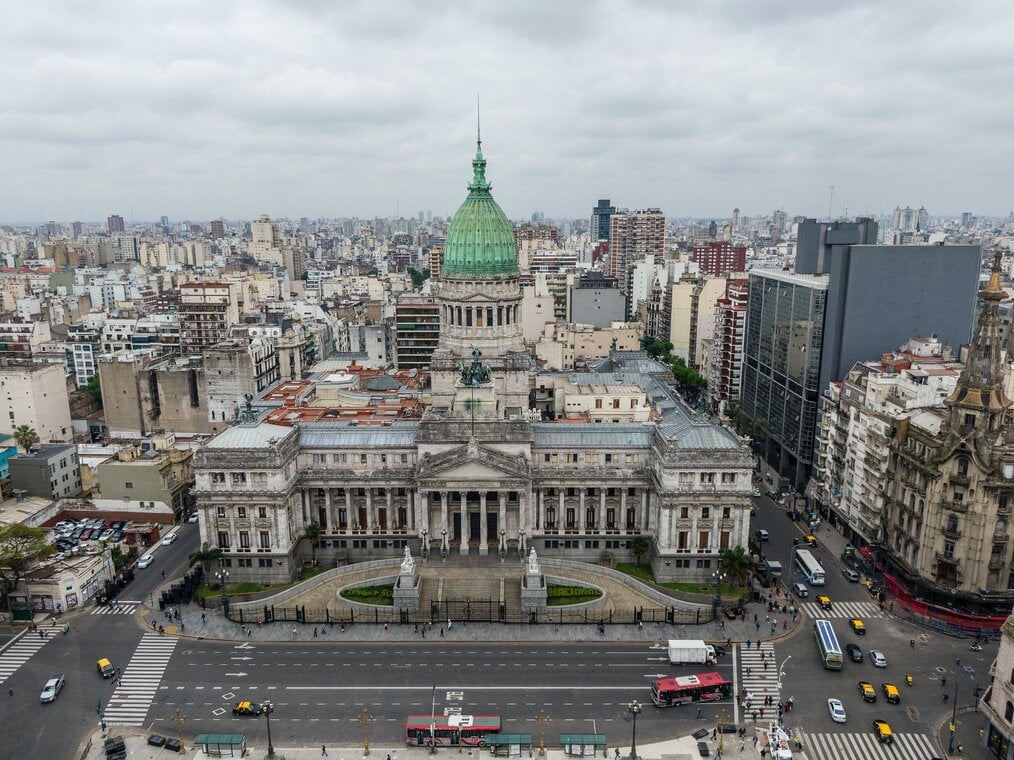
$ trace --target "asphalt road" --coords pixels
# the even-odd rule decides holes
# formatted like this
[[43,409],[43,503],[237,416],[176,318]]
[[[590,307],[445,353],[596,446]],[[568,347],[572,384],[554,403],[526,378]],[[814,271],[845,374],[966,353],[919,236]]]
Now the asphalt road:
[[[504,731],[539,734],[536,718],[542,710],[551,721],[546,728],[547,741],[555,743],[558,733],[605,733],[611,745],[628,744],[631,728],[627,705],[634,699],[645,705],[637,724],[639,741],[649,742],[726,721],[750,722],[731,701],[701,707],[703,721],[697,719],[697,706],[659,710],[650,703],[649,684],[654,678],[717,669],[735,682],[735,692],[743,689],[745,646],[721,659],[717,667],[669,667],[663,650],[644,643],[603,642],[512,644],[462,641],[357,642],[263,642],[179,639],[151,700],[137,700],[146,730],[174,733],[172,719],[178,710],[185,718],[184,733],[243,731],[255,745],[266,743],[265,719],[233,716],[230,709],[237,700],[273,701],[272,735],[276,744],[354,744],[362,740],[361,715],[365,709],[373,720],[371,741],[397,744],[403,741],[406,715],[431,711],[503,715]],[[795,696],[795,706],[785,722],[810,734],[868,733],[873,718],[889,719],[896,733],[930,734],[951,714],[956,686],[959,706],[971,705],[976,682],[985,687],[996,644],[977,654],[967,651],[967,643],[884,617],[862,587],[843,580],[836,550],[816,549],[828,573],[827,593],[835,604],[830,616],[842,644],[855,640],[868,656],[861,665],[847,662],[842,672],[827,671],[819,664],[808,618],[796,635],[774,642],[774,662],[785,662],[782,697]],[[4,733],[0,757],[73,757],[83,739],[98,723],[96,707],[107,705],[117,687],[97,674],[94,661],[104,655],[122,669],[141,659],[142,631],[134,615],[92,614],[89,608],[74,616],[71,632],[41,649],[5,683],[16,692],[6,698],[5,724],[20,727]],[[152,567],[138,571],[134,583],[121,593],[121,601],[156,600],[164,569],[169,580],[182,574],[198,541],[196,526],[186,525],[174,545],[157,549]],[[753,526],[770,530],[767,553],[787,565],[793,537],[804,535],[779,507],[761,496]],[[865,704],[855,688],[859,680],[896,683],[902,694],[901,705]],[[45,680],[57,671],[67,674],[67,686],[54,704],[40,705],[37,697]],[[825,704],[829,695],[842,698],[849,716],[845,725],[831,723]],[[849,611],[862,610],[868,634],[858,638],[848,627]],[[888,668],[876,669],[868,661],[869,648],[879,648],[888,658]],[[904,673],[913,673],[915,686],[905,686]],[[766,609],[752,604],[758,612],[761,623]],[[778,680],[772,666],[769,680]],[[951,701],[943,703],[945,687]]]

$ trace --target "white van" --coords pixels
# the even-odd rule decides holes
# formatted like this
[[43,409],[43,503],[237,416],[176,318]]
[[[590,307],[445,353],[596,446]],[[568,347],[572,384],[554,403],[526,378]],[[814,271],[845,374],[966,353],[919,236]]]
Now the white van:
[[798,598],[806,598],[808,595],[808,589],[803,583],[797,582],[792,584],[792,590]]
[[769,540],[769,534],[767,530],[763,529],[757,529],[755,533],[757,538],[761,541],[765,541]]

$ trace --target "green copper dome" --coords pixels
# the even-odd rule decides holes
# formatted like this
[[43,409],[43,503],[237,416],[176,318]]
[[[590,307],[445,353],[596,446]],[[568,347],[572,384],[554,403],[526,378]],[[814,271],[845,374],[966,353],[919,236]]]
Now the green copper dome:
[[518,276],[517,255],[512,225],[491,194],[491,186],[485,177],[486,162],[482,154],[480,138],[473,163],[473,179],[469,186],[469,194],[448,227],[442,267],[442,277],[452,279],[500,279]]

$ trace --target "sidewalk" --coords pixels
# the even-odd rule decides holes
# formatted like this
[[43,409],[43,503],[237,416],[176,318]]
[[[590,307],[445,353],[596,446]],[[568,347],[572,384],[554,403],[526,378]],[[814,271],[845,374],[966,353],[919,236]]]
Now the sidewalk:
[[[493,757],[491,749],[474,747],[440,747],[435,754],[430,754],[427,748],[408,747],[404,745],[371,744],[369,757],[375,760],[446,760],[450,758],[473,759]],[[683,736],[656,743],[637,745],[637,757],[645,760],[699,758],[698,741],[706,742],[711,760],[719,760],[719,740],[708,735],[699,740],[691,736]],[[136,729],[117,731],[115,726],[110,726],[105,736],[124,738],[128,758],[145,758],[151,760],[168,760],[181,754],[146,745],[147,733],[138,733]],[[760,757],[760,742],[754,747],[749,732],[745,741],[732,734],[723,735],[724,757],[751,760]],[[321,746],[295,747],[274,744],[275,756],[278,760],[304,760],[323,757]],[[327,757],[337,760],[364,760],[363,745],[342,747],[326,744]],[[91,745],[79,756],[84,760],[106,760],[103,748],[104,735],[97,729],[89,739]],[[191,746],[194,736],[185,736],[183,756],[195,760],[211,757],[198,748]],[[629,760],[630,745],[610,745],[601,756],[604,760],[612,760],[618,748],[621,760]],[[543,757],[547,760],[566,760],[570,757],[559,747],[547,747]],[[249,745],[245,757],[267,758],[267,745]],[[538,736],[532,735],[536,743],[531,752],[523,751],[520,757],[539,758]]]

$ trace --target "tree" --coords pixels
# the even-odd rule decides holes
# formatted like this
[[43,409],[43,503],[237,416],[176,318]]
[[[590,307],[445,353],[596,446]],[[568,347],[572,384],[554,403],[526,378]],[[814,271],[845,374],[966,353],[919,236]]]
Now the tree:
[[720,552],[718,567],[720,572],[725,574],[739,585],[745,585],[751,572],[755,569],[755,561],[741,545],[731,549],[725,549]]
[[96,372],[88,381],[85,387],[86,391],[93,395],[96,400],[101,404],[102,400],[101,385],[99,374]]
[[220,548],[212,546],[208,542],[204,542],[200,549],[190,555],[190,563],[195,563],[200,562],[206,579],[209,575],[208,562],[219,561],[221,558],[222,552]]
[[317,545],[321,535],[321,528],[319,524],[315,522],[311,522],[304,527],[304,535],[311,544],[312,557],[312,561],[315,566],[316,563],[316,558],[315,554]]
[[630,547],[635,556],[635,565],[640,565],[641,557],[649,551],[650,547],[648,539],[643,536],[638,536],[632,539]]
[[0,587],[8,610],[10,610],[10,594],[16,589],[25,573],[47,546],[46,531],[28,526],[21,523],[14,523],[0,528]]
[[672,357],[671,364],[677,389],[690,406],[697,406],[707,386],[705,378],[687,366],[685,360],[680,357]]
[[13,436],[17,444],[27,452],[31,446],[39,442],[39,439],[35,429],[27,425],[20,425],[13,431]]
[[670,342],[657,339],[649,336],[642,339],[642,348],[652,357],[663,361],[667,361],[674,345]]
[[417,270],[411,267],[407,267],[407,272],[412,279],[413,287],[418,290],[422,285],[431,275],[429,268],[425,268],[421,270]]

